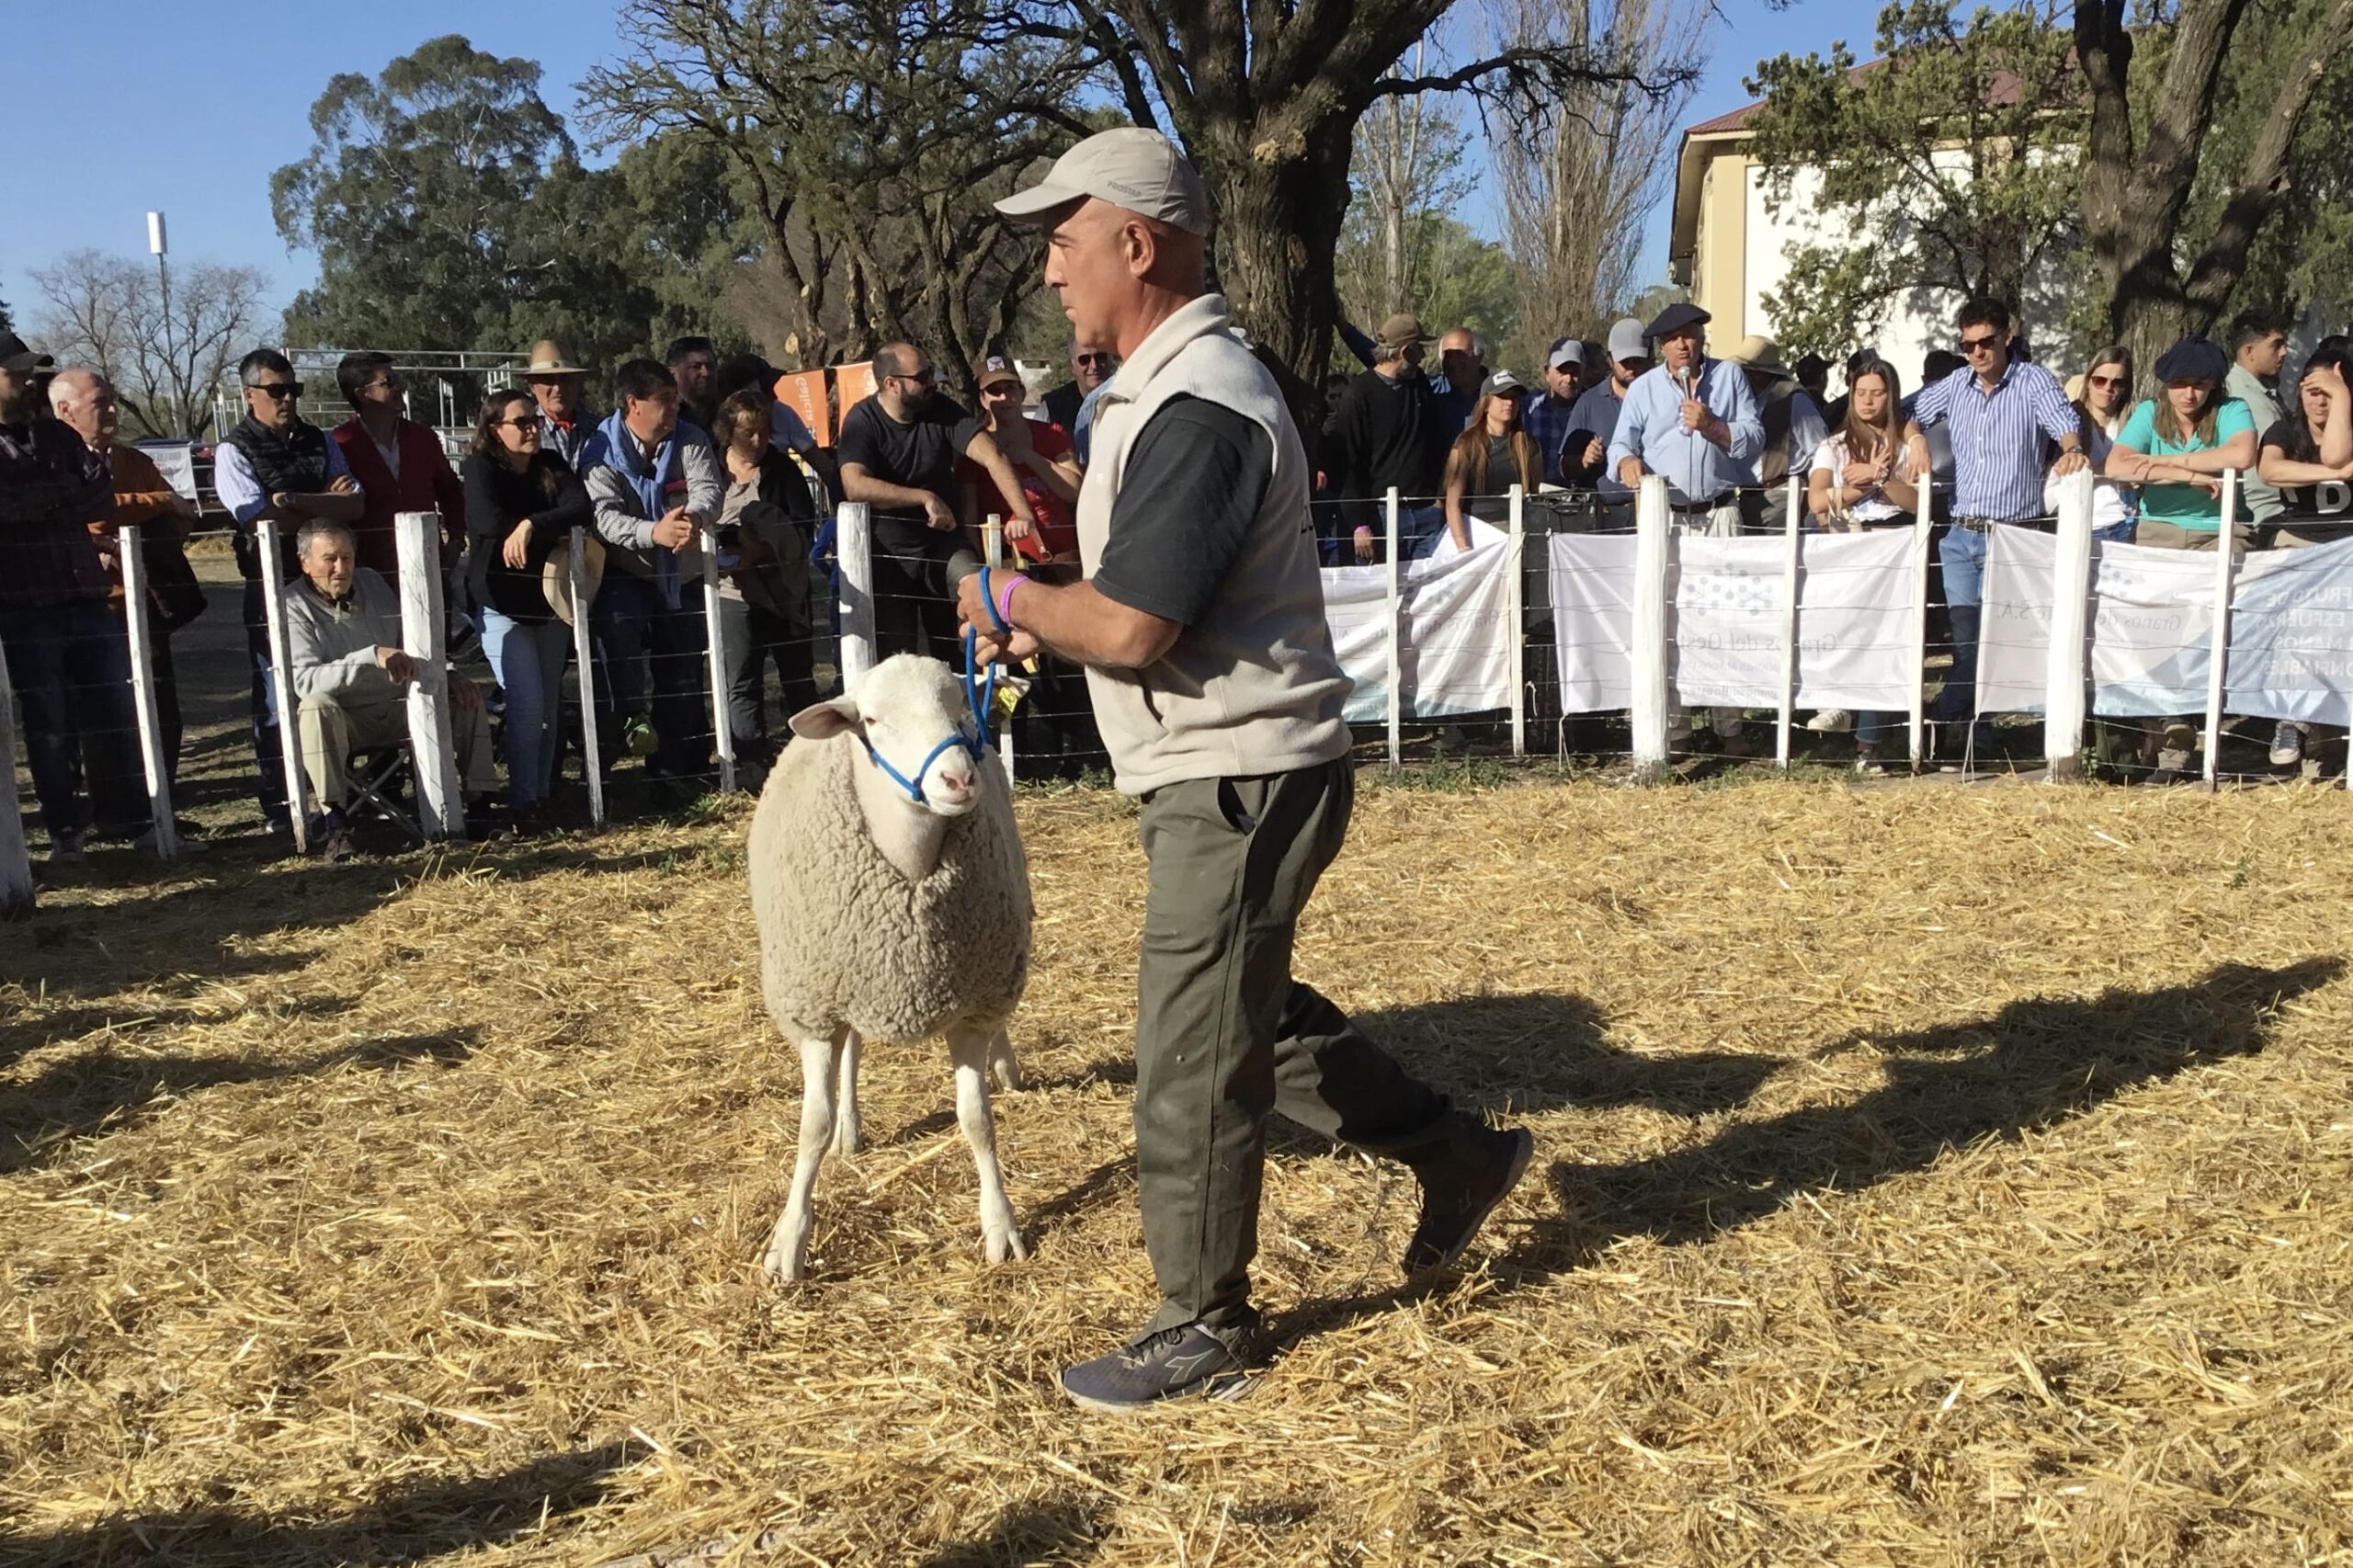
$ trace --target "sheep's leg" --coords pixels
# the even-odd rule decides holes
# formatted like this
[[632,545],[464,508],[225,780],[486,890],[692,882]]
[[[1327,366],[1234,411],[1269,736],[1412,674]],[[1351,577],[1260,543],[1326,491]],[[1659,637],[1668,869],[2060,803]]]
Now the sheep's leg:
[[804,1278],[808,1240],[813,1223],[813,1193],[818,1168],[835,1131],[836,1081],[840,1034],[805,1038],[800,1042],[803,1079],[801,1118],[794,1176],[785,1210],[774,1228],[764,1261],[764,1271],[771,1281],[794,1282]]
[[990,1068],[997,1087],[1008,1092],[1017,1092],[1023,1087],[1021,1074],[1012,1050],[1006,1030],[1002,1026],[995,1030],[990,1044]]
[[979,1179],[979,1208],[986,1260],[992,1264],[1028,1258],[1004,1187],[997,1160],[987,1075],[994,1047],[991,1034],[961,1025],[950,1029],[949,1041],[955,1074],[958,1119],[961,1130],[973,1153]]
[[861,1054],[861,1039],[855,1029],[845,1029],[837,1052],[840,1087],[831,1150],[836,1155],[846,1157],[864,1153],[868,1146],[863,1135],[858,1106],[857,1081]]

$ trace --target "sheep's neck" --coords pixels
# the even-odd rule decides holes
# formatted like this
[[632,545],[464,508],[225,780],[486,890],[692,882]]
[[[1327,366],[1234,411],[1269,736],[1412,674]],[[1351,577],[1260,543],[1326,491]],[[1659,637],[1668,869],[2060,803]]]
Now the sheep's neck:
[[949,820],[910,801],[902,788],[886,778],[869,757],[859,755],[854,765],[856,796],[871,838],[882,858],[912,883],[926,879],[938,864]]

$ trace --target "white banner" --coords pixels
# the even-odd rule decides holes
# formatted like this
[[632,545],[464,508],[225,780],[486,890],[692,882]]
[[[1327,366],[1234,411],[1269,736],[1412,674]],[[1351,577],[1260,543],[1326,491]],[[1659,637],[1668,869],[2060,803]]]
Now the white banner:
[[[2090,665],[2094,712],[2108,717],[2165,717],[2203,711],[2206,700],[2216,559],[2211,552],[2167,550],[2094,540]],[[2056,540],[2035,529],[1996,527],[1989,535],[1984,585],[1976,707],[1980,712],[2040,712],[2046,698]]]
[[200,501],[196,481],[193,445],[187,442],[142,442],[139,447],[156,465],[160,472],[175,492],[192,504]]
[[[1807,534],[1800,541],[1796,707],[1904,711],[1915,682],[1910,529],[1893,528],[1859,534]],[[1669,540],[1669,675],[1673,698],[1683,704],[1778,708],[1784,660],[1786,540],[1779,537],[1679,535]],[[1634,540],[1630,536],[1562,534],[1552,537],[1551,573],[1563,711],[1600,711],[1627,708],[1631,701]]]
[[[1442,540],[1438,555],[1405,564],[1401,573],[1401,670],[1404,715],[1427,720],[1505,710],[1511,704],[1511,646],[1520,629],[1506,625],[1512,560],[1507,534],[1474,519],[1470,521],[1472,550],[1457,553]],[[1387,567],[1347,566],[1321,571],[1327,620],[1341,666],[1356,684],[1344,713],[1350,723],[1381,723],[1387,716],[1388,627]]]
[[2353,724],[2353,539],[2323,545],[2262,552],[2245,558],[2234,594],[2225,674],[2227,711],[2252,716],[2341,725]]

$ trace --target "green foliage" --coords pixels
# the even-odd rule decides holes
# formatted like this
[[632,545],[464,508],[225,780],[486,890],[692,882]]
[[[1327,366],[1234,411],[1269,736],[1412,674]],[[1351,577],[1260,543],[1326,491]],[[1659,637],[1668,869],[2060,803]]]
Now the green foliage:
[[[1519,312],[1518,280],[1503,245],[1483,238],[1456,219],[1436,210],[1416,210],[1404,229],[1409,276],[1421,280],[1407,304],[1433,334],[1461,325],[1482,334],[1495,353],[1518,330]],[[1338,271],[1343,281],[1342,308],[1348,320],[1370,334],[1390,311],[1375,251],[1380,242],[1371,232],[1371,219],[1360,203],[1350,210],[1338,252]],[[1348,369],[1358,369],[1344,348],[1336,348],[1335,367]]]
[[1870,336],[1904,297],[1922,288],[1991,294],[2011,302],[2029,322],[2064,310],[2056,290],[2075,241],[2075,170],[2085,125],[2068,39],[2053,0],[1957,18],[1955,0],[1912,0],[1880,12],[1875,49],[1885,62],[1861,71],[1842,41],[1825,58],[1786,54],[1761,62],[1748,86],[1764,98],[1751,149],[1766,168],[1768,205],[1778,210],[1797,197],[1800,170],[1818,173],[1814,204],[1831,232],[1871,235],[1874,243],[1807,244],[1791,251],[1785,283],[1765,303],[1784,350],[1833,352]]

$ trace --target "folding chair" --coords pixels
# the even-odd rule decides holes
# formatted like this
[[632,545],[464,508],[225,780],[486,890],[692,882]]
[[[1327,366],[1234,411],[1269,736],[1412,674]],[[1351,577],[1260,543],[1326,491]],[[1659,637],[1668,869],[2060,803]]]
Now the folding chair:
[[427,841],[416,816],[404,806],[401,794],[405,788],[414,795],[414,765],[409,746],[401,744],[353,754],[347,775],[352,794],[345,808],[347,820],[355,825],[363,821],[383,821],[398,829],[413,847]]

